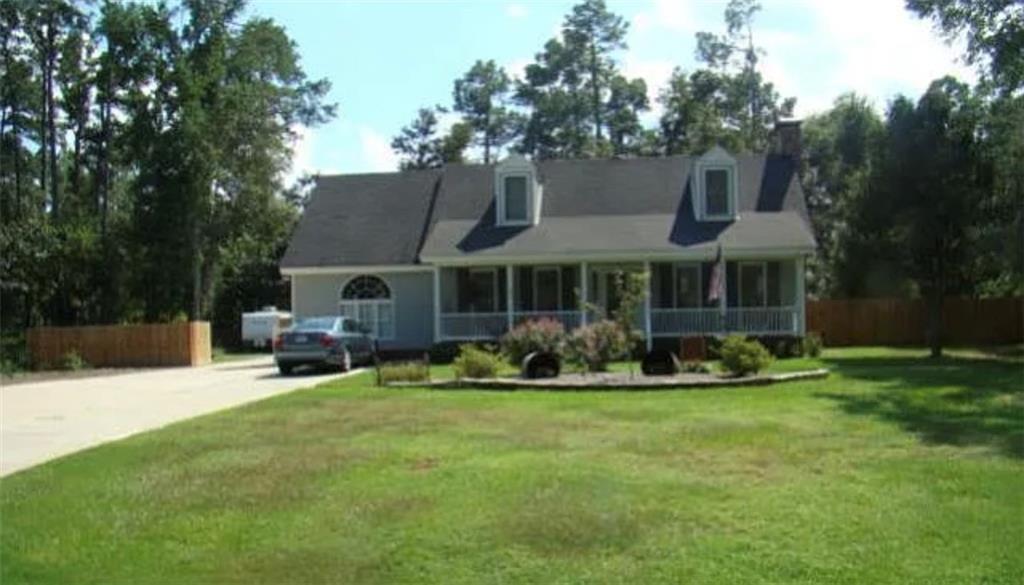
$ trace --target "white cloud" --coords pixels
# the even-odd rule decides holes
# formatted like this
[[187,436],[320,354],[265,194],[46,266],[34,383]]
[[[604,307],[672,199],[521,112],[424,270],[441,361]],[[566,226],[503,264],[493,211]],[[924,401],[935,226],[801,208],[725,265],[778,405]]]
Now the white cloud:
[[696,28],[697,18],[691,9],[692,3],[681,0],[653,0],[650,10],[645,10],[637,13],[633,20],[633,25],[638,32],[644,33],[656,28],[664,28],[677,33],[693,33],[700,29]]
[[975,81],[976,74],[960,60],[962,46],[949,46],[934,33],[929,22],[917,18],[903,7],[902,3],[869,0],[855,3],[839,2],[810,2],[806,8],[816,18],[815,41],[827,44],[838,57],[838,61],[827,76],[817,81],[821,92],[829,96],[829,102],[840,93],[851,90],[873,97],[882,105],[897,92],[906,92],[915,97],[923,92],[931,81],[949,73],[967,81]]
[[525,78],[525,68],[534,61],[528,58],[522,58],[520,59],[516,59],[506,63],[503,67],[510,77],[515,80],[521,80]]
[[518,19],[527,17],[529,12],[525,5],[518,3],[511,3],[506,5],[505,9],[505,13],[509,18]]
[[291,128],[294,136],[292,143],[292,156],[291,167],[285,178],[285,185],[290,184],[300,177],[304,174],[314,172],[312,160],[315,137],[313,130],[305,126],[297,125]]
[[367,126],[361,126],[358,131],[363,160],[363,166],[374,172],[384,172],[398,170],[399,158],[393,151],[387,138],[375,130]]

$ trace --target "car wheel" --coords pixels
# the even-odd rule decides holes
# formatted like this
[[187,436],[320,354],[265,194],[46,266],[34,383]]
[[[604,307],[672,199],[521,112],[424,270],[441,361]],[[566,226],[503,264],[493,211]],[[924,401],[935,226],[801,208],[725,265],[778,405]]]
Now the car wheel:
[[278,367],[279,371],[282,375],[286,376],[291,374],[294,366],[287,364],[279,364]]

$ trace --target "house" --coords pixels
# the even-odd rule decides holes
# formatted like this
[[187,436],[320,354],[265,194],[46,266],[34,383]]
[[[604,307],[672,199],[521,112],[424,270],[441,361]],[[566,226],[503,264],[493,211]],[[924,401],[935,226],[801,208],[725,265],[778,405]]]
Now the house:
[[[816,249],[804,197],[797,175],[800,141],[800,122],[783,122],[774,129],[775,148],[766,154],[734,154],[717,147],[700,156],[672,156],[652,158],[532,161],[515,154],[494,165],[452,165],[430,170],[320,177],[281,264],[281,272],[291,279],[292,313],[297,317],[338,313],[355,317],[374,332],[384,350],[424,349],[437,342],[496,338],[520,321],[545,317],[559,320],[570,330],[596,317],[581,308],[581,300],[608,310],[618,303],[612,275],[618,270],[639,270],[649,273],[649,293],[637,323],[649,346],[662,339],[675,343],[680,336],[740,333],[763,336],[805,333],[805,259]],[[724,295],[709,295],[711,275],[720,250],[724,264]]]

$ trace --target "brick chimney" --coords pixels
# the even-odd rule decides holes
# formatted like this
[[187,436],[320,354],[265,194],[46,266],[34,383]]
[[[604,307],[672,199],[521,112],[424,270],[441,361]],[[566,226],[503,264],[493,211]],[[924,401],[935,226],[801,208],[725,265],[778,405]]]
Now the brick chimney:
[[772,132],[772,153],[793,157],[796,161],[800,159],[802,152],[802,143],[801,120],[785,120],[776,122],[774,130]]

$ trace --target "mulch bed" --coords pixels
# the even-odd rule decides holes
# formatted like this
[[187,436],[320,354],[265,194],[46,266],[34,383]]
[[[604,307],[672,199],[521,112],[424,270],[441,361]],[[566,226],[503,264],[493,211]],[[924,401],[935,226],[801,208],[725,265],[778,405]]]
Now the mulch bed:
[[719,388],[768,385],[793,381],[826,378],[830,373],[826,368],[806,371],[738,377],[731,377],[714,374],[687,373],[670,376],[645,376],[639,373],[617,372],[586,374],[573,373],[545,379],[528,379],[513,377],[505,378],[436,380],[427,382],[395,382],[387,384],[388,387],[425,387],[437,389],[541,390],[562,391],[587,390],[609,390],[628,389],[653,390]]

